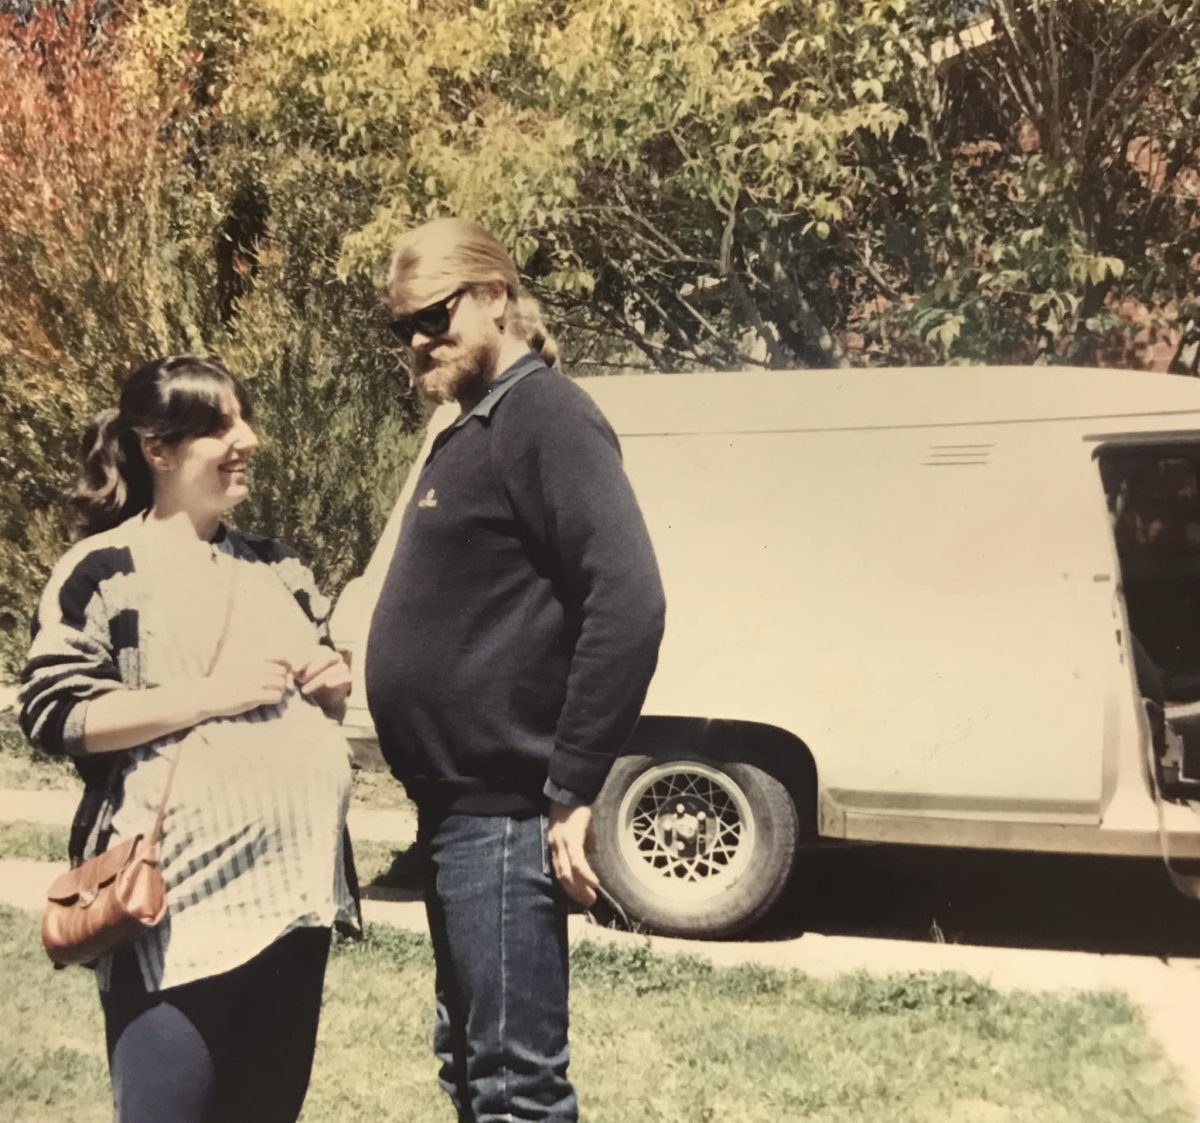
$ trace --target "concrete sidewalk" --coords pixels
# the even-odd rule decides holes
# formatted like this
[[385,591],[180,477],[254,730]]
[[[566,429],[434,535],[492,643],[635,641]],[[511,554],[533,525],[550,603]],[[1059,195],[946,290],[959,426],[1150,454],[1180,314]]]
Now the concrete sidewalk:
[[[79,799],[79,791],[53,790],[22,790],[0,789],[0,822],[22,821],[45,825],[69,827]],[[412,812],[404,810],[380,810],[352,808],[347,818],[352,840],[390,843],[400,848],[410,845],[416,839],[416,817]]]
[[[1179,987],[1197,999],[1191,1010],[1200,1010],[1200,979],[1200,960],[1165,961],[1151,957],[892,940],[807,933],[796,938],[771,942],[689,940],[647,935],[601,927],[581,913],[570,917],[571,937],[627,947],[647,946],[656,953],[693,956],[723,967],[751,964],[800,971],[822,979],[859,970],[878,974],[959,971],[997,988],[1040,992],[1110,990],[1148,993]],[[29,911],[39,911],[46,887],[61,864],[11,859],[0,861],[0,902]],[[366,888],[365,919],[421,933],[428,933],[420,893],[404,890],[375,890]]]

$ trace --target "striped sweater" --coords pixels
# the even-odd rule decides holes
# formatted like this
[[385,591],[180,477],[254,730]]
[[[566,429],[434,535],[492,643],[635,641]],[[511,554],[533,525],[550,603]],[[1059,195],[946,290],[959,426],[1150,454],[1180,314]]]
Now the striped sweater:
[[[32,640],[19,697],[19,722],[29,742],[48,754],[70,756],[84,783],[84,793],[72,823],[69,845],[70,864],[76,865],[107,848],[114,813],[121,803],[120,779],[131,751],[86,755],[82,739],[88,703],[113,689],[144,687],[141,617],[146,597],[145,581],[139,581],[133,546],[142,521],[139,515],[108,531],[86,538],[70,549],[54,568],[32,626]],[[222,527],[217,535],[238,559],[271,567],[313,625],[317,641],[332,647],[327,625],[331,604],[320,592],[311,573],[290,547],[264,536]],[[349,844],[345,848],[348,880],[357,897]]]

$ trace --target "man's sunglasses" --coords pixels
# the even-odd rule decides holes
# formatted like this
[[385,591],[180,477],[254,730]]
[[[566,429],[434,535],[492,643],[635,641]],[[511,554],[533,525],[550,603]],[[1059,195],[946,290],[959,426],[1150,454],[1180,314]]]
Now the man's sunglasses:
[[389,322],[389,329],[407,346],[411,346],[413,338],[418,332],[430,338],[435,338],[442,335],[449,329],[452,313],[450,305],[468,290],[465,286],[457,289],[442,299],[405,316],[394,317]]

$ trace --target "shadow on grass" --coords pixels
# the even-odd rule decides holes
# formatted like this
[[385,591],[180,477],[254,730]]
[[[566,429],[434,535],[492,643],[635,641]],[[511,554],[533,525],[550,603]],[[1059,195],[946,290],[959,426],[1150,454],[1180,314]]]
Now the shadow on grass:
[[[1160,860],[882,845],[827,846],[800,853],[790,883],[771,913],[735,939],[753,942],[789,941],[811,933],[895,940],[1177,958],[1200,958],[1200,903],[1184,897],[1172,887]],[[638,932],[639,926],[602,901],[592,911],[593,919],[604,926]]]
[[0,786],[22,790],[40,790],[51,789],[72,790],[78,787],[79,782],[71,760],[51,757],[30,746],[19,729],[14,712],[8,709],[0,714]]
[[363,897],[368,900],[412,900],[422,896],[423,886],[421,866],[414,844],[399,849],[387,844],[368,842],[355,842],[354,853]]

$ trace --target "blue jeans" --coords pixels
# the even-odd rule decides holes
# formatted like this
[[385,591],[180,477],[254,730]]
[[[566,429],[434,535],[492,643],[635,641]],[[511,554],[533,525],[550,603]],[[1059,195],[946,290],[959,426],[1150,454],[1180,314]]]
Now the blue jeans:
[[567,902],[550,869],[543,817],[478,816],[453,814],[438,818],[421,816],[420,843],[425,870],[425,896],[436,965],[436,1019],[433,1048],[440,1062],[439,1083],[452,1100],[462,1123],[533,1121],[572,1123],[579,1117],[575,1093],[569,1080]]

